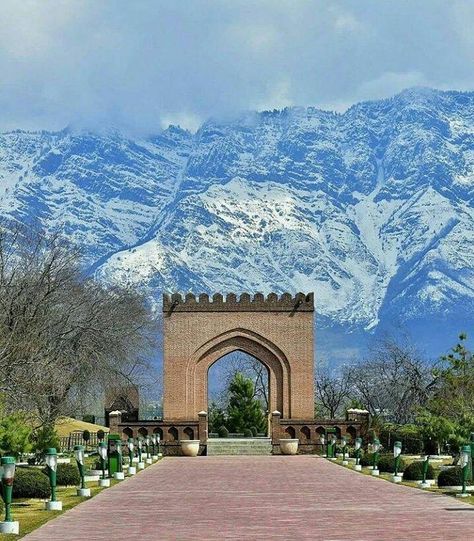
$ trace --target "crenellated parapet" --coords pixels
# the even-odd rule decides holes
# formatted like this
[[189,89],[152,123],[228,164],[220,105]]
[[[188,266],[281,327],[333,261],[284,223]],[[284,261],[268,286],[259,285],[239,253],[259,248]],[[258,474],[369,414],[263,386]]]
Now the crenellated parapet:
[[274,311],[285,312],[293,312],[297,311],[310,312],[314,312],[314,292],[306,294],[302,293],[298,293],[294,296],[289,293],[284,293],[280,295],[272,292],[265,297],[262,293],[255,293],[253,296],[248,293],[242,293],[239,296],[233,293],[229,293],[224,297],[220,292],[210,296],[204,293],[197,295],[190,293],[183,295],[179,293],[167,294],[163,294],[163,312],[167,313],[178,312],[244,312],[255,311],[270,312]]

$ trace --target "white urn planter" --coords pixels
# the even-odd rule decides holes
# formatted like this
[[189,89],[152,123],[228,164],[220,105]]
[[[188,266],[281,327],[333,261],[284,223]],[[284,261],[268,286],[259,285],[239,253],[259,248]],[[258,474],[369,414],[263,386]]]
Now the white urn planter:
[[180,443],[182,452],[184,456],[195,457],[198,455],[199,451],[200,440],[181,440]]
[[287,455],[296,455],[298,450],[298,446],[299,440],[297,439],[292,439],[286,438],[288,439],[280,439],[279,441],[281,453]]

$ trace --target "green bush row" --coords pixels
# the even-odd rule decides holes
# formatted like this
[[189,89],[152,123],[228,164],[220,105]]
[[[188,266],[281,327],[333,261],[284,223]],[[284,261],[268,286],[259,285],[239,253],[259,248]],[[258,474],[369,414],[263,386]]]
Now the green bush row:
[[[416,461],[411,463],[405,468],[404,473],[403,479],[411,481],[411,480],[415,481],[423,479],[423,461]],[[434,479],[435,475],[434,468],[429,463],[427,471],[426,479]]]
[[[393,473],[394,469],[394,458],[392,454],[380,454],[378,464],[378,469],[382,472]],[[360,464],[363,466],[369,466],[373,465],[373,453],[366,453],[361,457]],[[402,472],[406,469],[406,464],[403,458],[401,456],[399,464],[399,471]]]
[[[462,485],[463,479],[463,475],[462,468],[458,467],[455,467],[444,470],[439,473],[438,480],[438,487],[453,486],[458,486]],[[472,482],[472,474],[470,471],[468,478],[468,482]]]

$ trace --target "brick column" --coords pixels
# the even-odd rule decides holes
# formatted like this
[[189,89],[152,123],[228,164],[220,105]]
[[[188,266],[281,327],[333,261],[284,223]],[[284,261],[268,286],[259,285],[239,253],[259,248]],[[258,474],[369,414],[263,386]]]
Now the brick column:
[[201,411],[198,413],[199,423],[199,437],[201,445],[205,445],[207,444],[208,434],[208,415],[206,411]]
[[119,429],[119,424],[121,424],[121,411],[117,410],[109,413],[109,422],[110,434],[120,434],[121,437],[121,432]]
[[281,413],[276,410],[272,412],[271,417],[271,435],[273,445],[277,444],[280,437],[280,425]]

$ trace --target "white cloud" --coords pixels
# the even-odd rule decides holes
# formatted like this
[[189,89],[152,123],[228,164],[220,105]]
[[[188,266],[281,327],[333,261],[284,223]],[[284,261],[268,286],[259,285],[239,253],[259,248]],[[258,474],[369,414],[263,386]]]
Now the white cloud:
[[0,111],[0,129],[14,128],[57,129],[67,125],[98,129],[108,125],[144,133],[155,132],[171,120],[191,129],[208,116],[230,115],[246,109],[261,108],[269,109],[295,105],[314,105],[343,110],[355,101],[391,95],[405,87],[421,84],[444,88],[474,89],[474,73],[472,69],[472,32],[474,15],[470,1],[426,0],[389,2],[349,0],[271,0],[222,2],[218,0],[143,0],[136,2],[121,0],[3,0],[0,4]]

